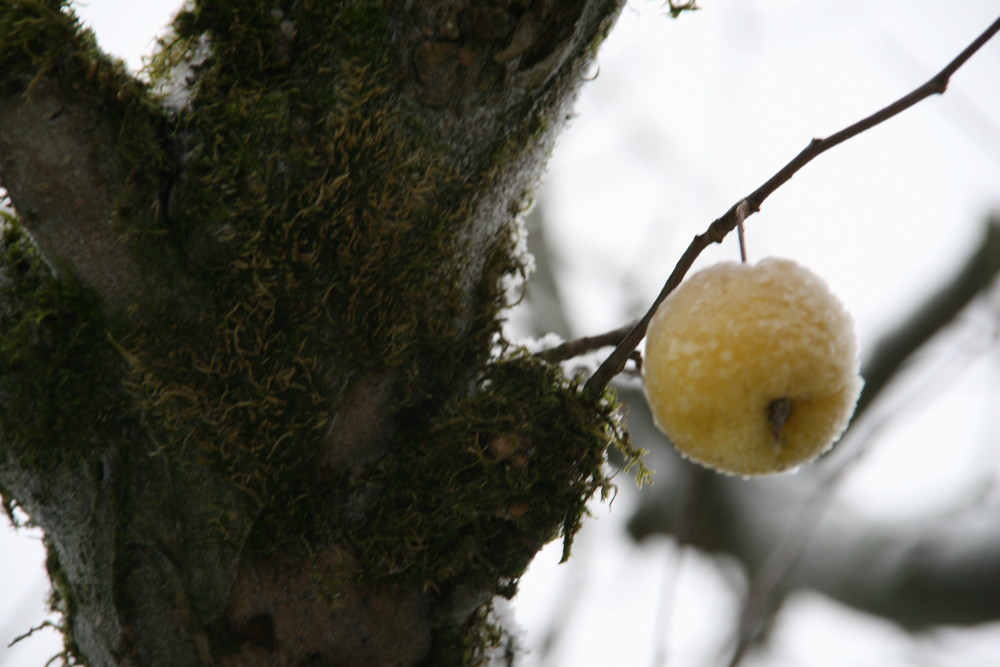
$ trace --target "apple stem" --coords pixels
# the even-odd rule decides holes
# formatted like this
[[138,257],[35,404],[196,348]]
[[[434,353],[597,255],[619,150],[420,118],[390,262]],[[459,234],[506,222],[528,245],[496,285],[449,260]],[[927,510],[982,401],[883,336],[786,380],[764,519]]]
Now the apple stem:
[[745,238],[744,221],[750,213],[748,203],[745,199],[736,206],[735,216],[737,225],[738,238],[740,253],[741,263],[746,264],[748,260],[747,259],[746,242]]

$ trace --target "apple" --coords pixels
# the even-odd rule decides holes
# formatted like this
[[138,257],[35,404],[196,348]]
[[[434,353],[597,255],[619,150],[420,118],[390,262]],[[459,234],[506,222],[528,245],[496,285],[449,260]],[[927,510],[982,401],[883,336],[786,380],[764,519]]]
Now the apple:
[[755,264],[724,262],[693,274],[661,303],[648,328],[643,367],[646,395],[657,424],[682,454],[699,463],[725,473],[752,476],[793,470],[830,449],[848,425],[863,383],[859,375],[858,349],[851,317],[820,277],[791,260],[769,257]]

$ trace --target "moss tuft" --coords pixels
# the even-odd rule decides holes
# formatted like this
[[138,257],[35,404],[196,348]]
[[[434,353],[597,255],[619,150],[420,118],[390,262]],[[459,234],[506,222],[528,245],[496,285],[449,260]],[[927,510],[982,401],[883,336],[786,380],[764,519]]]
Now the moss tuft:
[[462,649],[461,664],[465,667],[477,667],[490,664],[490,655],[503,646],[507,635],[501,622],[496,618],[492,602],[479,607],[462,629],[461,645]]
[[[597,491],[606,496],[613,488],[604,459],[608,445],[617,445],[634,454],[617,419],[615,404],[607,400],[596,410],[580,400],[578,387],[554,367],[520,351],[489,364],[472,394],[454,398],[429,420],[427,430],[404,431],[396,453],[372,472],[356,490],[360,500],[375,506],[367,521],[355,525],[351,537],[362,553],[362,562],[374,576],[395,576],[441,590],[458,580],[490,580],[495,593],[513,596],[518,579],[540,546],[562,535],[565,558],[586,511],[586,503]],[[426,415],[413,414],[414,425],[426,419]]]
[[78,19],[70,12],[65,11],[62,7],[65,3],[40,0],[25,0],[8,4],[0,14],[0,43],[5,47],[0,53],[0,71],[7,73],[16,72],[27,64],[41,76],[54,69],[75,66],[82,73],[89,69],[82,54],[96,53],[96,43],[91,32],[81,30]]

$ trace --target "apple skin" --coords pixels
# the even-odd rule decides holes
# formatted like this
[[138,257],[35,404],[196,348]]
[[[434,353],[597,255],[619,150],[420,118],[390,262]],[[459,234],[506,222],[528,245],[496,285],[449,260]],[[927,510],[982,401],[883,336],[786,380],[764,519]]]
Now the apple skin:
[[852,318],[820,277],[791,260],[769,257],[755,264],[721,263],[697,272],[681,284],[659,307],[648,328],[643,367],[647,399],[657,423],[681,453],[698,463],[728,474],[753,476],[794,470],[828,450],[842,434],[852,416],[863,382],[859,375],[858,351]]

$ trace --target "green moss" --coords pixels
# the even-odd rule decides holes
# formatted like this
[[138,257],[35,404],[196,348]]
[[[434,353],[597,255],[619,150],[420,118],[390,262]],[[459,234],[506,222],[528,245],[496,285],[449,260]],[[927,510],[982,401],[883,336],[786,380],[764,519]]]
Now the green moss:
[[7,5],[0,14],[0,44],[3,48],[0,52],[0,71],[7,73],[16,72],[30,65],[41,75],[74,62],[82,70],[86,69],[82,54],[96,51],[96,46],[92,34],[81,30],[75,15],[61,10],[64,3],[41,0],[24,0]]
[[[470,262],[481,267],[479,281],[469,285],[470,267],[456,264],[476,219],[479,193],[514,159],[526,159],[527,138],[548,132],[548,118],[534,113],[478,173],[453,163],[449,147],[398,99],[399,76],[380,48],[367,48],[387,35],[380,3],[345,3],[303,25],[266,3],[246,3],[227,11],[206,0],[178,18],[175,38],[156,61],[151,76],[164,76],[205,34],[213,48],[188,107],[175,120],[188,160],[174,198],[172,229],[199,284],[211,286],[208,300],[194,318],[179,318],[169,302],[144,309],[144,326],[123,344],[132,363],[131,389],[173,456],[219,468],[262,507],[250,544],[261,552],[343,538],[328,519],[331,507],[346,506],[344,519],[370,576],[389,576],[442,588],[475,570],[508,595],[538,547],[561,533],[568,549],[592,494],[610,489],[603,453],[611,442],[630,448],[608,402],[596,410],[578,400],[577,389],[555,370],[520,354],[488,364],[505,298],[499,284],[503,275],[524,270],[514,255],[510,230],[501,229]],[[360,484],[341,470],[316,474],[317,443],[324,439],[342,396],[371,373],[392,375],[394,404],[401,407],[387,457]],[[289,60],[276,67],[244,67],[251,54],[273,54],[280,36],[297,35]],[[520,467],[489,453],[503,439],[528,442],[530,464]],[[331,40],[313,32],[331,24],[351,39]]]
[[[96,52],[71,18],[55,12],[52,24],[0,19],[25,34],[58,25],[77,41],[71,52],[38,52],[45,66],[92,71],[123,123],[124,154],[131,170],[119,218],[139,257],[150,257],[151,277],[127,322],[108,323],[86,291],[51,277],[14,224],[3,244],[13,279],[1,286],[10,311],[0,316],[0,391],[16,397],[2,406],[2,428],[21,429],[7,446],[43,465],[70,428],[96,433],[113,431],[112,416],[142,412],[143,426],[178,479],[219,477],[219,499],[236,487],[243,502],[216,507],[210,497],[200,517],[226,516],[204,530],[240,551],[249,526],[248,558],[283,549],[353,543],[365,578],[447,592],[461,587],[511,596],[526,565],[543,543],[562,536],[566,556],[592,497],[612,490],[605,453],[610,444],[635,457],[610,395],[595,408],[559,370],[516,350],[494,359],[505,299],[500,278],[525,270],[514,252],[511,225],[484,202],[496,189],[528,187],[509,173],[533,171],[539,139],[551,132],[546,100],[531,100],[516,112],[526,119],[482,164],[456,163],[454,144],[400,93],[405,75],[384,42],[392,36],[383,2],[286,2],[199,0],[176,18],[173,34],[146,72],[155,86],[207,43],[213,53],[198,67],[189,105],[175,112],[153,109],[149,92]],[[317,464],[344,397],[372,375],[391,378],[390,412],[383,411],[386,451],[373,465],[319,471]],[[477,615],[454,642],[469,663],[500,636]],[[163,254],[173,257],[183,284],[164,279]],[[167,192],[164,154],[180,155]],[[162,186],[157,211],[150,213],[148,193]],[[55,8],[58,3],[27,0],[18,7]],[[38,404],[37,419],[17,414]]]
[[0,242],[4,279],[0,281],[0,303],[5,304],[0,319],[0,429],[0,449],[6,448],[21,465],[35,469],[75,461],[81,453],[103,444],[100,433],[116,432],[115,424],[130,413],[122,403],[120,385],[123,369],[106,337],[105,319],[93,295],[72,281],[60,280],[53,276],[13,217],[5,214]]
[[388,20],[383,0],[373,0],[365,3],[354,3],[348,6],[337,19],[341,35],[348,40],[348,49],[351,56],[369,62],[383,61],[392,50],[387,42],[391,34],[387,28]]
[[[43,75],[62,82],[74,81],[78,90],[92,89],[106,102],[107,112],[114,115],[132,103],[142,103],[148,112],[153,106],[146,106],[144,85],[129,75],[123,62],[108,56],[99,49],[92,32],[83,28],[73,12],[63,6],[68,3],[49,0],[18,0],[0,12],[0,67],[6,76],[5,83],[23,88],[26,77],[30,75],[25,92],[30,95],[32,87]],[[124,131],[121,136],[127,141],[131,133]]]
[[[460,664],[464,667],[476,667],[489,664],[489,658],[490,652],[499,649],[507,636],[501,623],[495,617],[492,603],[479,607],[462,629],[461,638],[461,663],[451,662],[455,664]],[[448,664],[439,660],[438,664]]]
[[46,560],[45,565],[52,587],[48,602],[51,610],[61,615],[63,620],[52,626],[62,634],[63,644],[63,651],[53,658],[50,662],[60,658],[64,666],[87,664],[81,658],[81,653],[73,636],[72,625],[68,620],[73,618],[77,615],[76,603],[72,586],[67,579],[66,574],[58,560],[57,551],[51,544],[46,544]]
[[[132,365],[129,386],[168,455],[218,467],[264,509],[258,529],[261,550],[326,537],[312,507],[315,456],[342,395],[369,372],[393,373],[395,402],[407,407],[458,392],[486,359],[499,329],[497,314],[504,304],[499,277],[522,268],[513,257],[510,234],[502,230],[480,251],[481,279],[470,286],[468,267],[455,264],[462,235],[472,226],[480,183],[489,176],[465,174],[429,131],[413,132],[423,122],[397,105],[396,74],[385,64],[386,48],[362,48],[365,39],[387,38],[379,3],[324,4],[309,25],[281,26],[296,15],[272,12],[272,3],[243,3],[231,12],[212,2],[202,2],[178,18],[175,38],[155,61],[149,76],[162,77],[192,53],[192,45],[206,34],[214,52],[202,70],[190,105],[177,116],[175,136],[184,144],[183,180],[174,186],[168,236],[176,240],[186,261],[185,271],[206,293],[195,312],[154,294],[139,313],[139,329],[120,343]],[[270,54],[287,35],[296,35],[290,59],[279,67],[245,67],[249,53]],[[352,39],[337,40],[311,33],[332,25]]]
[[566,557],[586,510],[586,503],[597,491],[606,496],[612,488],[604,457],[609,444],[631,449],[615,415],[615,405],[606,401],[596,410],[580,401],[578,387],[562,376],[558,369],[523,353],[514,353],[488,366],[471,395],[456,397],[428,421],[425,415],[413,415],[414,429],[402,428],[397,454],[381,463],[357,490],[358,502],[376,507],[365,521],[354,526],[351,536],[362,554],[362,562],[374,576],[396,576],[437,589],[446,589],[453,581],[488,578],[495,592],[512,596],[519,578],[539,547],[561,534]]
[[[156,273],[126,333],[112,336],[128,367],[127,387],[154,438],[172,461],[217,468],[262,509],[255,544],[262,550],[339,538],[322,522],[317,499],[360,502],[373,489],[381,489],[374,515],[344,520],[365,530],[352,534],[370,571],[446,586],[474,567],[508,593],[538,546],[562,533],[568,548],[592,494],[609,490],[603,455],[609,443],[627,444],[608,403],[596,411],[578,400],[576,388],[553,369],[520,354],[488,363],[505,297],[499,285],[502,275],[522,271],[508,230],[500,228],[473,258],[465,247],[487,185],[549,130],[549,117],[526,111],[526,120],[476,172],[453,162],[449,145],[398,97],[401,75],[388,60],[386,14],[382,2],[302,3],[312,21],[297,25],[295,12],[272,3],[202,0],[177,16],[173,35],[146,72],[155,84],[192,57],[197,43],[210,43],[213,54],[200,68],[190,105],[172,117],[150,110],[147,92],[112,66],[107,85],[123,87],[128,159],[134,166],[128,190],[144,191],[162,175],[162,134],[169,134],[183,155],[168,207],[144,227],[123,229],[155,255],[170,245],[195,290],[171,296]],[[109,348],[95,304],[82,290],[45,277],[32,258],[27,281],[17,282],[19,312],[3,335],[8,378],[37,374],[44,381],[27,383],[11,407],[37,401],[39,423],[24,423],[24,444],[49,438],[83,413],[51,399],[57,390],[94,394],[79,378],[89,375],[114,378],[103,355],[82,352]],[[366,374],[387,371],[394,377],[393,400],[401,409],[391,455],[359,485],[334,470],[319,493],[311,487],[317,451],[346,392]],[[55,25],[75,36],[77,54],[95,47],[70,16],[56,13],[41,23],[5,22],[47,44]],[[53,52],[45,56],[53,67],[85,66],[87,58]],[[515,443],[517,463],[494,452],[502,442]],[[145,216],[125,200],[121,220]],[[25,252],[23,239],[11,237],[9,252]]]

